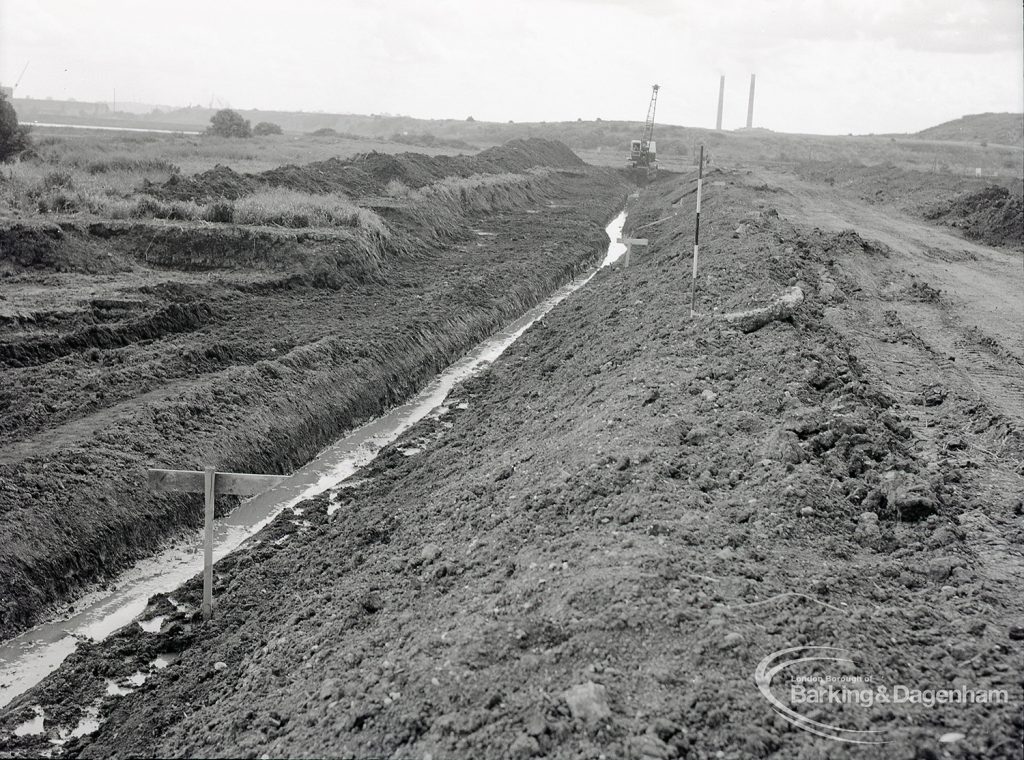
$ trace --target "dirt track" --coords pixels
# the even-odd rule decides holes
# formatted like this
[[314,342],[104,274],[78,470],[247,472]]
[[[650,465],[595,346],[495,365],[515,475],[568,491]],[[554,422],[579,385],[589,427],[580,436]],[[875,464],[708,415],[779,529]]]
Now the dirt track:
[[[633,229],[679,210],[679,215],[644,232],[652,246],[628,267],[605,272],[530,330],[483,375],[455,391],[444,416],[414,428],[354,481],[329,497],[342,507],[328,517],[326,497],[307,504],[303,522],[282,516],[251,545],[217,566],[218,615],[210,625],[196,622],[197,583],[173,595],[184,611],[157,597],[147,615],[171,615],[159,635],[132,626],[100,645],[85,647],[3,717],[0,732],[45,707],[51,736],[72,726],[94,698],[106,719],[98,733],[64,745],[71,756],[590,757],[1012,757],[1021,741],[1021,550],[1024,447],[1018,418],[1004,410],[1016,391],[1011,377],[960,370],[975,350],[993,367],[1011,369],[1021,350],[998,325],[999,305],[972,303],[980,275],[959,261],[968,250],[989,268],[1009,267],[993,303],[1020,297],[1012,259],[912,222],[868,213],[858,204],[780,177],[712,172],[707,184],[699,319],[690,321],[687,301],[694,181],[669,179],[644,191],[629,220]],[[1013,704],[804,708],[812,720],[880,733],[888,744],[850,747],[795,728],[774,713],[753,682],[757,663],[774,651],[801,646],[837,646],[856,653],[855,673],[924,690],[961,686],[1009,690]],[[796,284],[807,298],[794,318],[745,335],[725,326],[718,314],[758,304]],[[107,679],[121,682],[137,669],[149,674],[145,686],[126,696],[103,697]],[[7,739],[10,752],[33,752],[39,738]],[[148,667],[157,654],[179,656],[166,670]]]

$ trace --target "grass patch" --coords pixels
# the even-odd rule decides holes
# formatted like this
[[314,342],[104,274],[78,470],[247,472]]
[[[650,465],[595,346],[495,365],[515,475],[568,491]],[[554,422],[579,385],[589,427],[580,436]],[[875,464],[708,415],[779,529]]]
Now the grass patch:
[[247,195],[233,202],[233,221],[239,224],[286,227],[291,228],[318,227],[341,227],[362,228],[381,234],[387,234],[383,223],[377,215],[352,203],[346,196],[339,194],[314,194],[281,188],[274,188]]

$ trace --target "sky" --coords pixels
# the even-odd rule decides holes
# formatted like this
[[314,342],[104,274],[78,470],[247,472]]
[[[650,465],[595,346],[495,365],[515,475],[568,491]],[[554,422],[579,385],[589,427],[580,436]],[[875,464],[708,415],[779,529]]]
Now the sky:
[[553,121],[598,118],[644,120],[652,84],[659,83],[658,123],[714,127],[720,75],[726,76],[725,129],[744,126],[750,74],[757,74],[754,125],[779,131],[827,134],[912,132],[970,113],[1024,111],[1024,23],[1021,0],[318,0],[0,0],[0,83],[12,86],[27,63],[16,97],[46,97],[145,103],[371,114],[386,113],[428,118],[467,118],[494,121]]

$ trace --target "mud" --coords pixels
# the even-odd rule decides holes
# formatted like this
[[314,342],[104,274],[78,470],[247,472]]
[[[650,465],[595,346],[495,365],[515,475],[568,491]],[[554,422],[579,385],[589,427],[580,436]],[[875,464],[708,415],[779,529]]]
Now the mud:
[[[651,245],[562,303],[480,376],[453,390],[445,414],[412,429],[340,490],[303,504],[302,520],[284,516],[216,569],[217,617],[200,623],[198,578],[168,597],[154,597],[143,619],[167,616],[156,635],[132,625],[99,645],[82,647],[59,671],[13,704],[0,720],[9,754],[30,753],[71,731],[95,704],[99,730],[64,742],[62,750],[74,757],[193,756],[750,758],[755,757],[1011,757],[1020,741],[1022,601],[1020,595],[1022,451],[1015,421],[990,412],[998,397],[974,388],[929,347],[937,337],[901,320],[930,308],[957,318],[952,299],[970,291],[945,286],[940,301],[906,298],[877,276],[905,251],[868,235],[815,228],[816,200],[789,193],[785,213],[770,205],[783,194],[753,190],[773,180],[714,171],[705,187],[698,318],[688,316],[693,178],[658,182],[641,193],[625,232],[669,216],[670,221],[643,229]],[[1006,689],[1011,704],[803,706],[810,719],[869,734],[885,744],[849,745],[792,726],[759,692],[754,672],[774,651],[807,646],[841,647],[855,658],[845,675],[866,675],[889,687]],[[807,295],[794,313],[747,335],[729,327],[719,315],[762,305],[793,286]],[[107,696],[107,679],[124,686],[136,671],[149,675],[130,695]],[[37,720],[44,709],[44,735],[13,736],[15,727]],[[170,653],[175,662],[157,671],[150,663]]]
[[[95,581],[102,582],[199,519],[199,501],[191,496],[156,496],[145,491],[146,467],[194,468],[208,462],[228,471],[290,472],[346,430],[396,404],[475,343],[599,260],[607,243],[602,227],[621,208],[627,187],[613,171],[581,169],[570,174],[542,173],[479,189],[484,198],[446,204],[432,199],[396,213],[386,238],[355,231],[291,231],[178,223],[67,223],[55,234],[22,225],[8,226],[4,261],[11,262],[0,307],[0,408],[5,441],[0,453],[0,635],[9,636]],[[99,247],[110,266],[100,275],[78,265]],[[535,145],[535,164],[565,150]],[[47,258],[24,258],[45,238]],[[483,228],[496,234],[484,238],[472,230]]]

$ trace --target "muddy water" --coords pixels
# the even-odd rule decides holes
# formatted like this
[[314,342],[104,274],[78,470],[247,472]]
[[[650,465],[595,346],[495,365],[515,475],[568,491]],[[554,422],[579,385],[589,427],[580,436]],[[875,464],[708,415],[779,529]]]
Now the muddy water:
[[[336,486],[375,458],[377,452],[427,415],[439,413],[452,387],[498,357],[536,321],[595,276],[590,271],[561,288],[543,302],[484,341],[436,377],[409,402],[364,425],[336,442],[278,486],[244,503],[215,525],[215,561],[229,554],[284,510],[291,510],[297,519],[302,514],[297,504]],[[201,571],[203,565],[199,531],[190,540],[178,543],[156,555],[136,564],[106,589],[89,594],[78,601],[73,614],[42,624],[0,645],[0,708],[43,679],[74,651],[80,638],[100,640],[142,614],[151,595],[170,592]],[[625,252],[625,246],[618,242],[626,216],[624,211],[605,228],[611,242],[601,267],[611,264]],[[137,621],[145,632],[159,632],[162,619]]]

